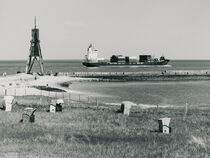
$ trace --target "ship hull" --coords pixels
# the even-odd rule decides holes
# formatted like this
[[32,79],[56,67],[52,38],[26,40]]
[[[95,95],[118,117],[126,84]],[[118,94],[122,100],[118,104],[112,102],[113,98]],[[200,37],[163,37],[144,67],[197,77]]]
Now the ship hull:
[[95,62],[97,63],[83,62],[82,64],[87,67],[105,67],[103,66],[112,67],[134,67],[132,66],[136,67],[139,66],[137,67],[146,66],[154,66],[152,65],[156,66],[167,65],[170,60],[166,59],[167,60],[153,62],[149,62],[137,63],[105,63]]

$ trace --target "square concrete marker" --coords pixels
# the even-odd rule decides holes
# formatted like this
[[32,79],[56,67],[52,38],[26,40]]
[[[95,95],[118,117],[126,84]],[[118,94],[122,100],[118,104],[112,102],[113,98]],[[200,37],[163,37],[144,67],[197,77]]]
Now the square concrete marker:
[[56,107],[55,106],[51,104],[50,107],[50,112],[51,112],[55,113],[56,111]]
[[159,126],[159,130],[160,132],[168,134],[171,133],[171,127],[169,127],[170,122],[171,118],[164,117],[166,118],[162,118],[158,120]]
[[12,105],[14,98],[13,96],[4,96],[4,101],[5,111],[11,111],[12,109]]
[[53,113],[57,112],[61,112],[62,110],[62,104],[65,102],[61,99],[56,99],[58,100],[51,100],[50,108],[50,112],[54,112]]
[[121,103],[121,112],[125,115],[129,116],[130,114],[130,110],[133,105],[135,105],[135,103],[129,101],[125,101]]

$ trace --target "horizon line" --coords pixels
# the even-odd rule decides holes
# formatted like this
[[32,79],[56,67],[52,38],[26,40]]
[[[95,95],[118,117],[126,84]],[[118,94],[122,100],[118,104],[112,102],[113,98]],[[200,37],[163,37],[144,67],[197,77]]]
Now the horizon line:
[[[168,59],[171,61],[178,61],[176,60],[183,61],[194,61],[192,60],[197,61],[201,60],[204,61],[210,61],[210,59]],[[79,60],[85,60],[83,59],[42,59],[45,61],[64,61]],[[27,59],[0,59],[0,61],[27,61]],[[110,59],[106,59],[104,60],[108,60]]]

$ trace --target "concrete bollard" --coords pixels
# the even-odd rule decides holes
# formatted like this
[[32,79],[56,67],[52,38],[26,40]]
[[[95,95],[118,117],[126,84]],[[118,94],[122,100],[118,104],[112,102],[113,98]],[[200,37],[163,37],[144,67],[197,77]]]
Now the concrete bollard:
[[14,97],[12,96],[4,96],[4,102],[3,109],[5,109],[5,111],[11,111],[12,110],[12,106],[14,99]]
[[53,113],[58,112],[62,112],[62,104],[65,102],[61,99],[56,99],[58,100],[52,100],[50,104],[50,110],[47,110]]
[[134,106],[135,104],[129,101],[125,101],[121,103],[121,107],[120,112],[122,112],[124,115],[129,116],[130,114],[130,110],[133,104]]
[[168,134],[171,133],[171,127],[169,127],[170,122],[171,118],[162,118],[158,120],[159,126],[159,132]]
[[50,107],[50,112],[55,113],[56,111],[56,107],[55,106],[51,104]]

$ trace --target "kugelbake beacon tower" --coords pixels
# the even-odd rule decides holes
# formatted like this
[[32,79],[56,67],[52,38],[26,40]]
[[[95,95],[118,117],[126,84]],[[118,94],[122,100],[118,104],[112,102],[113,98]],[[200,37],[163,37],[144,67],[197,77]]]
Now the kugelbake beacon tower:
[[30,52],[26,67],[26,73],[29,74],[30,74],[33,66],[34,62],[37,62],[41,70],[41,75],[44,75],[44,71],[43,60],[41,52],[41,50],[39,36],[39,29],[36,28],[36,16],[35,18],[35,26],[32,30],[32,40],[29,42],[31,43],[30,46]]

